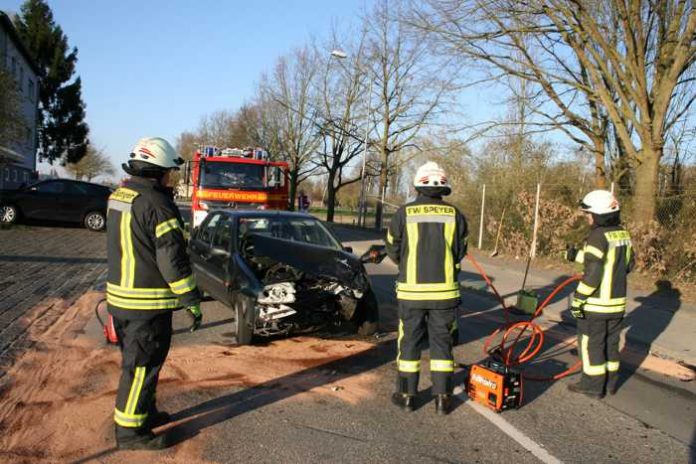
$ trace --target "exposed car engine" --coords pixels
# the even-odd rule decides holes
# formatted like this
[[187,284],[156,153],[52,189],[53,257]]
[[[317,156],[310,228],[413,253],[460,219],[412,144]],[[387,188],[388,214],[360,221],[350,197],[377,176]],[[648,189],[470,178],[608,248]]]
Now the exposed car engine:
[[288,264],[278,262],[265,256],[256,256],[254,246],[245,249],[245,259],[264,286],[256,301],[258,316],[256,323],[256,332],[262,335],[280,335],[304,329],[312,329],[329,324],[339,324],[343,321],[349,321],[354,318],[360,300],[365,294],[363,282],[358,279],[355,289],[344,285],[334,276],[310,274]]

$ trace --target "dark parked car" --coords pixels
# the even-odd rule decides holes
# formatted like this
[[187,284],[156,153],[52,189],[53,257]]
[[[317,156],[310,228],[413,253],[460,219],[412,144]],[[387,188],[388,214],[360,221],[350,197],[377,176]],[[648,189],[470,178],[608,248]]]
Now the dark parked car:
[[105,227],[108,198],[111,193],[111,189],[101,185],[86,182],[63,179],[55,179],[38,182],[14,191],[0,191],[0,222],[8,224],[13,223],[21,218],[33,220],[81,223],[87,228],[94,231],[102,231]]
[[206,293],[234,310],[239,344],[250,344],[253,336],[269,336],[291,334],[345,321],[362,335],[374,333],[377,328],[377,302],[366,273],[364,262],[378,262],[376,253],[358,258],[336,238],[330,230],[314,217],[305,214],[275,211],[257,211],[230,210],[213,212],[196,230],[189,243],[189,253],[198,285]]

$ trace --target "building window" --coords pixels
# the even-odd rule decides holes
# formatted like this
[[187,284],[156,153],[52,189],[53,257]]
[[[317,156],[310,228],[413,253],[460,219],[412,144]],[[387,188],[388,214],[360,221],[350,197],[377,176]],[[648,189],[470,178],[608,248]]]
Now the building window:
[[21,66],[19,68],[19,92],[22,93],[23,93],[24,72],[24,68]]
[[18,178],[17,174],[18,174],[16,169],[13,169],[13,181],[16,182],[17,182]]
[[29,173],[25,171],[24,174],[24,182],[27,183],[29,182]]
[[34,101],[34,81],[30,79],[28,79],[28,93],[29,99],[30,101]]
[[15,79],[17,79],[17,64],[16,57],[12,57],[11,66],[12,77]]
[[27,145],[31,146],[32,136],[32,129],[30,128],[26,128],[26,141]]
[[5,168],[5,181],[9,181],[10,179],[10,168]]

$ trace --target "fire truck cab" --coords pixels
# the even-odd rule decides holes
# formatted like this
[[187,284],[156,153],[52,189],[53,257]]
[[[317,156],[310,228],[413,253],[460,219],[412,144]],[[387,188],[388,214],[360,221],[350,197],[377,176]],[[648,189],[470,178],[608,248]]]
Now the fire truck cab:
[[248,148],[244,149],[232,148],[221,149],[213,146],[202,146],[194,154],[186,169],[186,179],[193,187],[191,204],[193,228],[198,227],[210,211],[218,209],[266,209],[287,210],[289,202],[288,193],[288,163],[269,161],[268,152],[259,148]]

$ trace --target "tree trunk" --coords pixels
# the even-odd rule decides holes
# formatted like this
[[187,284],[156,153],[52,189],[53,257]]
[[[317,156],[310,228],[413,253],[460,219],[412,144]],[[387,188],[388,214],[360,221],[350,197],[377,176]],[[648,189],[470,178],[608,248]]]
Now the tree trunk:
[[655,219],[656,211],[657,185],[659,170],[659,164],[662,154],[662,150],[651,147],[644,147],[640,155],[640,161],[635,168],[635,189],[633,203],[633,216],[635,220],[641,223],[646,223]]
[[387,186],[388,162],[388,153],[386,149],[383,149],[382,159],[380,169],[378,195],[379,196],[376,201],[375,220],[375,229],[381,230],[382,226],[383,210],[383,205],[381,201]]
[[290,211],[294,211],[296,202],[298,182],[299,173],[297,169],[292,169],[289,173],[290,180],[289,187],[289,203],[288,208]]
[[595,187],[598,189],[606,189],[607,183],[605,164],[605,141],[601,138],[596,138],[592,140],[595,163]]
[[326,222],[334,222],[334,218],[336,195],[336,189],[334,185],[335,179],[335,172],[329,172],[327,183],[327,209]]

